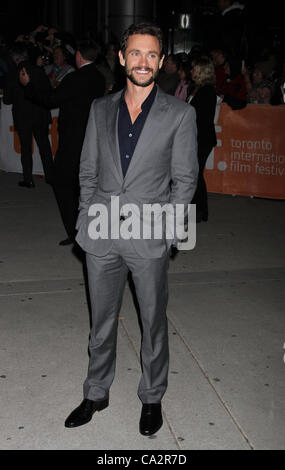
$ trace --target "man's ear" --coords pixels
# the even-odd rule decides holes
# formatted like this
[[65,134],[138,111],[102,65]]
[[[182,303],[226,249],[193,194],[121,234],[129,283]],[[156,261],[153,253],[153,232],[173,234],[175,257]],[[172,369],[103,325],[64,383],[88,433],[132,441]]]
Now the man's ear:
[[119,52],[119,57],[120,63],[124,68],[125,66],[125,59],[121,50]]
[[160,60],[159,65],[159,69],[161,69],[162,68],[165,57],[165,56],[164,54]]

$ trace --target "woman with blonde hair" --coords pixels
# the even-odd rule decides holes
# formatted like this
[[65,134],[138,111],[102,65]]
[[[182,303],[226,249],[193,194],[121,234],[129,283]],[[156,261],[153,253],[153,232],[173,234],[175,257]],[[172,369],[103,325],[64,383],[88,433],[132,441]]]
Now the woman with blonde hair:
[[207,56],[202,56],[192,61],[192,79],[194,83],[194,91],[187,101],[196,109],[198,137],[198,151],[199,173],[197,189],[191,204],[196,204],[197,218],[197,222],[208,221],[208,202],[207,189],[203,174],[207,159],[212,150],[217,144],[214,121],[217,101],[217,97],[215,89],[216,82],[215,69],[211,58]]

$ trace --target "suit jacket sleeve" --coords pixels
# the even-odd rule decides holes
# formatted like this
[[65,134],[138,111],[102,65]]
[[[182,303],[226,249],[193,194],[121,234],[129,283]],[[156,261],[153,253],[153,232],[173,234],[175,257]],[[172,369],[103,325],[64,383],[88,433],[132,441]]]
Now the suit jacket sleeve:
[[51,86],[48,78],[44,70],[39,67],[34,67],[31,73],[32,79],[38,85],[38,89],[42,91],[43,93],[47,93],[51,92]]
[[3,96],[3,100],[4,104],[9,105],[13,104],[14,102],[15,89],[20,86],[18,78],[18,71],[17,67],[13,64],[9,64],[8,72],[7,75],[6,80],[6,84],[3,91],[4,92]]
[[197,154],[197,136],[196,115],[195,110],[189,106],[185,113],[176,132],[172,149],[171,175],[172,181],[171,198],[170,200],[172,204],[190,204],[196,191],[198,174],[199,168]]
[[61,83],[56,89],[52,89],[51,87],[43,93],[43,92],[32,79],[30,83],[26,86],[25,93],[26,97],[32,100],[36,101],[40,104],[48,108],[57,108],[66,102],[70,101],[79,94],[83,94],[80,86],[76,86],[76,84],[73,79],[73,72],[65,77]]
[[83,218],[88,213],[89,203],[96,189],[98,182],[98,156],[97,145],[98,139],[95,118],[95,100],[91,107],[88,123],[81,155],[79,180],[81,190],[80,194],[79,215],[76,228],[78,229]]
[[[184,215],[186,220],[188,212],[188,204],[190,204],[193,198],[197,186],[199,167],[197,153],[197,136],[196,113],[193,107],[189,106],[186,110],[176,132],[172,149],[172,154],[171,175],[172,183],[170,201],[172,205],[180,204],[184,204]],[[176,234],[174,234],[174,245],[176,245],[178,241]],[[180,222],[184,224],[184,220]]]

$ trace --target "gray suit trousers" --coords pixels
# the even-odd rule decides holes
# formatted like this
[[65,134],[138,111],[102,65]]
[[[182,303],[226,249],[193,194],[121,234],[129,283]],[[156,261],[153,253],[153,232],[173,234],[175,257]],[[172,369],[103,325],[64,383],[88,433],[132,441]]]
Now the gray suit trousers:
[[168,297],[168,268],[169,256],[167,252],[163,257],[154,259],[145,259],[138,256],[130,241],[118,240],[113,243],[112,249],[105,257],[98,257],[90,254],[86,255],[87,262],[89,286],[92,310],[92,326],[89,345],[90,358],[87,378],[84,384],[84,397],[95,401],[107,398],[115,373],[117,336],[118,318],[120,312],[125,285],[127,280],[128,272],[131,271],[139,304],[143,333],[141,347],[141,354],[142,376],[139,384],[138,395],[142,403],[159,403],[166,391],[168,380],[169,354],[168,341],[168,326],[166,312]]

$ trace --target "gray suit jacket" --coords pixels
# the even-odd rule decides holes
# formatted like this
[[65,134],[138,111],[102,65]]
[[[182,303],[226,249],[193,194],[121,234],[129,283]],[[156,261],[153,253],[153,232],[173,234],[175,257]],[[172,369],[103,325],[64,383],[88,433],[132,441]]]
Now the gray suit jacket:
[[[194,108],[172,96],[165,94],[159,87],[157,94],[139,139],[127,173],[124,179],[122,173],[118,137],[118,117],[121,92],[95,100],[92,104],[81,157],[80,172],[80,183],[81,189],[79,218],[77,224],[77,242],[85,251],[100,257],[104,256],[111,250],[113,242],[112,238],[95,240],[89,237],[90,223],[96,214],[88,215],[90,207],[94,204],[101,204],[110,211],[112,196],[119,196],[120,208],[126,204],[136,204],[142,210],[144,204],[190,204],[196,189],[198,172],[196,114]],[[164,232],[163,237],[159,239],[132,239],[131,241],[139,257],[150,259],[162,257],[172,244],[176,242],[174,234],[172,240],[166,240]]]

